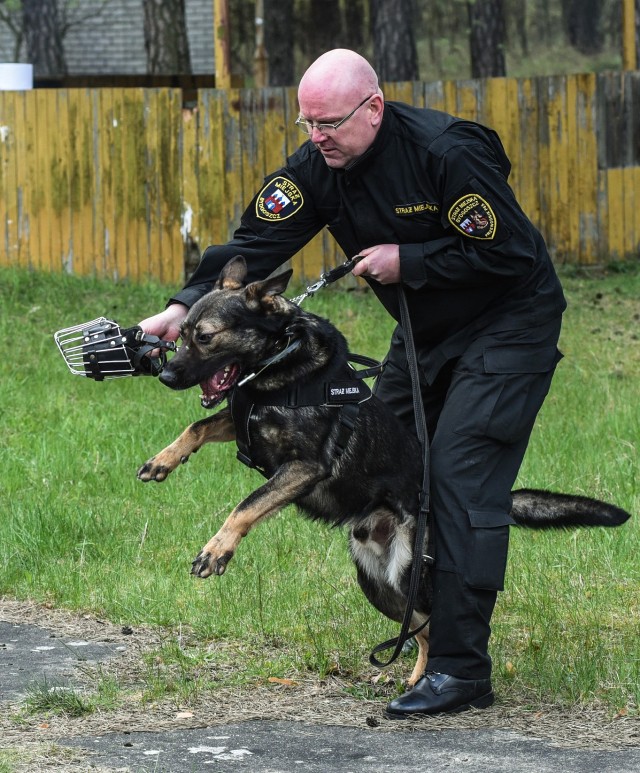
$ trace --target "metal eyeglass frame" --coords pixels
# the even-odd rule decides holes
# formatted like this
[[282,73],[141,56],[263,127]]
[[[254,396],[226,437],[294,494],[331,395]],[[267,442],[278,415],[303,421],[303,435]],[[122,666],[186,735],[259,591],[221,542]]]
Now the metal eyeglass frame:
[[314,129],[318,130],[321,134],[327,134],[330,129],[336,130],[348,120],[369,100],[377,94],[372,94],[366,98],[360,103],[346,116],[336,123],[327,123],[323,122],[319,123],[315,123],[307,119],[300,115],[296,120],[295,123],[306,135],[311,135]]

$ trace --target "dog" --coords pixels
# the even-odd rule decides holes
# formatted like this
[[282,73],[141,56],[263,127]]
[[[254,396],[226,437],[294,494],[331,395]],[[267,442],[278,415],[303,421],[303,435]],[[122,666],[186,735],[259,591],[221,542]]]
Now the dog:
[[[350,554],[356,566],[358,582],[367,599],[380,613],[397,622],[402,622],[407,601],[422,472],[422,453],[418,442],[384,403],[375,397],[353,367],[345,338],[330,321],[305,311],[282,295],[293,271],[246,284],[247,266],[242,256],[226,264],[213,290],[193,304],[181,328],[182,345],[160,374],[160,382],[178,391],[201,385],[201,405],[208,410],[227,400],[226,407],[188,427],[176,440],[138,469],[139,480],[160,482],[206,443],[237,441],[241,459],[262,473],[267,480],[238,504],[193,561],[191,573],[200,578],[223,574],[242,540],[254,526],[293,502],[309,518],[348,529]],[[589,498],[525,489],[513,492],[512,517],[518,525],[537,528],[575,526],[616,526],[629,519],[629,514],[615,506]],[[411,625],[416,630],[428,621],[431,604],[429,565],[423,560]],[[419,655],[407,685],[414,686],[425,670],[428,647],[428,626],[415,634]]]

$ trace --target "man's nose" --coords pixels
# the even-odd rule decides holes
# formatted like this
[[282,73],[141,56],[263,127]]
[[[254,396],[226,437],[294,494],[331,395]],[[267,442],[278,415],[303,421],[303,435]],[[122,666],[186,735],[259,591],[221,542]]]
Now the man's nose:
[[316,126],[312,126],[311,131],[311,137],[312,141],[318,141],[318,137],[321,140],[325,139],[327,135]]

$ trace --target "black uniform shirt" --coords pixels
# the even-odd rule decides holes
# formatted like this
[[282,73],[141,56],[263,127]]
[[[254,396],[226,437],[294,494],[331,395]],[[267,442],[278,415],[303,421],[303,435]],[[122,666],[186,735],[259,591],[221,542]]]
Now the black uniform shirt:
[[[539,326],[561,315],[566,303],[542,237],[523,213],[508,183],[510,164],[497,134],[486,127],[433,110],[387,101],[381,126],[372,147],[345,169],[331,169],[311,141],[304,143],[287,161],[286,166],[268,178],[243,215],[241,224],[228,244],[206,248],[199,266],[183,290],[171,300],[191,305],[210,288],[228,259],[240,253],[247,259],[250,280],[263,278],[302,248],[326,225],[348,258],[376,244],[399,243],[401,280],[405,287],[415,339],[423,365],[432,368],[457,355],[477,336]],[[391,315],[398,319],[396,287],[366,279]]]

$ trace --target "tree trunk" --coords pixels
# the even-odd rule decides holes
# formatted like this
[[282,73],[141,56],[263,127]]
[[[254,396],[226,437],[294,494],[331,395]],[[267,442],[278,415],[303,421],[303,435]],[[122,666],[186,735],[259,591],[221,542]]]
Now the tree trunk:
[[517,0],[512,4],[511,13],[513,17],[513,23],[515,27],[515,35],[519,41],[523,56],[528,56],[529,52],[528,26],[527,21],[527,5],[526,0]]
[[188,74],[192,72],[188,39],[186,25],[185,0],[142,0],[144,16],[144,36],[147,59],[147,73],[152,74]]
[[469,23],[469,34],[471,69],[472,78],[497,77],[502,77],[506,75],[505,57],[504,51],[505,43],[505,28],[503,6],[502,0],[469,0],[467,4]]
[[290,86],[295,84],[294,51],[294,5],[293,0],[264,0],[265,16],[265,44],[268,60],[270,86]]
[[601,23],[603,4],[602,0],[562,0],[562,16],[565,33],[570,45],[585,55],[591,55],[601,51],[604,39]]
[[382,82],[405,81],[417,80],[419,76],[417,53],[414,33],[416,13],[416,5],[414,0],[371,0],[370,6],[375,68]]
[[35,77],[58,78],[67,75],[67,68],[64,54],[63,37],[57,0],[23,0],[22,7],[23,29],[28,61],[33,64]]
[[310,0],[306,5],[306,13],[301,8],[301,16],[299,25],[301,49],[305,60],[305,65],[309,64],[319,56],[327,51],[341,46],[342,26],[342,18],[339,0]]
[[351,0],[345,4],[345,29],[346,33],[345,46],[362,54],[365,46],[366,38],[365,17],[366,19],[365,6],[365,0]]

